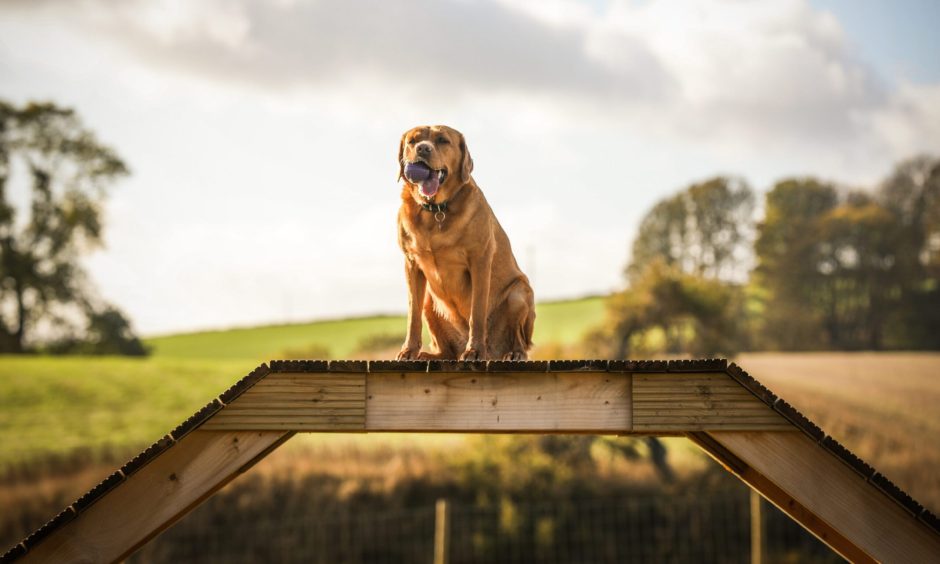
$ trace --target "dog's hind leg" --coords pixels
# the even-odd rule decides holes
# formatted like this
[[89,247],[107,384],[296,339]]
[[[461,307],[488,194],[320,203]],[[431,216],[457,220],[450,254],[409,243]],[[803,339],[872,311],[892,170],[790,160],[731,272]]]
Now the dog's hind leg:
[[489,321],[489,351],[492,358],[504,360],[528,360],[528,352],[532,345],[531,339],[535,317],[533,293],[527,283],[517,283],[512,287],[502,304],[492,312]]
[[534,326],[535,312],[533,307],[526,305],[523,314],[517,317],[515,326],[513,328],[512,342],[510,351],[502,356],[506,360],[515,360],[517,361],[528,360],[528,352],[532,346],[532,342],[531,338]]

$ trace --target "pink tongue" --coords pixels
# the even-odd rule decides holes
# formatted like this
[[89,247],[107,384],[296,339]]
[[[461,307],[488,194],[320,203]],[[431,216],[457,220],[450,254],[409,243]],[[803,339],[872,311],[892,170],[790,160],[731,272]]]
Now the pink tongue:
[[439,183],[438,176],[432,172],[430,177],[424,181],[420,184],[422,194],[427,197],[431,197],[435,195],[439,188]]

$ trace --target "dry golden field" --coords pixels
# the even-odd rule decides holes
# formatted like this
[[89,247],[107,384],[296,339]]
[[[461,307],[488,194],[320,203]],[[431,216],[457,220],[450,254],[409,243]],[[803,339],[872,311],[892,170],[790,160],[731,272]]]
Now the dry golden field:
[[829,434],[890,479],[936,514],[940,509],[940,375],[940,354],[932,353],[752,353],[740,355],[735,361],[759,381],[802,412]]

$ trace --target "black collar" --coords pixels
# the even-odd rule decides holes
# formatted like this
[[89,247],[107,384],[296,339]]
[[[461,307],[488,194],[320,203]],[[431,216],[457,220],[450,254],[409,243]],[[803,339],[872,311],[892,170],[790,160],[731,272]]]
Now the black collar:
[[448,204],[449,200],[444,202],[438,203],[428,202],[424,202],[420,204],[423,209],[430,212],[435,213],[447,213]]
[[441,203],[437,203],[426,201],[417,203],[426,211],[436,214],[443,213],[447,213],[449,204],[450,202],[455,200],[460,196],[464,189],[468,184],[466,183],[457,188],[456,192],[452,194],[451,198]]

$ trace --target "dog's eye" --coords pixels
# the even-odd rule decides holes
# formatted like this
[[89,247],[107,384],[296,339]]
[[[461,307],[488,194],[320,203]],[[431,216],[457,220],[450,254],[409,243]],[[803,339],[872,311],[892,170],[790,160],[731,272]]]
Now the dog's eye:
[[412,138],[407,141],[408,145],[413,145],[416,143],[416,139],[414,138]]
[[445,137],[440,137],[437,139],[437,143],[440,144],[448,144],[451,142]]

